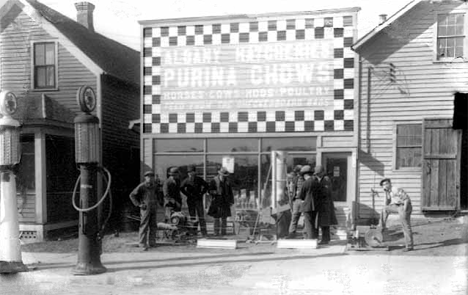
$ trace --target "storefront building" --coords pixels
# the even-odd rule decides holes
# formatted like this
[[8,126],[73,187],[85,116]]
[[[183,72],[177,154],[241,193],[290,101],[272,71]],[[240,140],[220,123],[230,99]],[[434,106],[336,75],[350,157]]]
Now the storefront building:
[[356,28],[358,8],[306,12],[190,18],[140,21],[142,33],[141,64],[142,68],[141,149],[144,169],[154,169],[162,180],[166,179],[168,169],[173,166],[179,166],[184,178],[187,166],[196,165],[199,174],[208,180],[216,175],[219,167],[229,165],[232,172],[230,178],[234,185],[237,207],[254,208],[263,203],[271,185],[271,151],[285,151],[287,172],[291,171],[295,165],[324,165],[333,179],[335,203],[339,208],[351,209],[354,199],[357,143],[355,114],[357,91],[355,82],[357,61],[351,47],[357,36]]

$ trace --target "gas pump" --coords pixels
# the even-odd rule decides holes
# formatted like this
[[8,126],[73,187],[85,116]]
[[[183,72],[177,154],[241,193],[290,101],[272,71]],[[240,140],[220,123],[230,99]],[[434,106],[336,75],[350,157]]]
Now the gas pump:
[[12,92],[6,91],[0,92],[0,112],[2,116],[0,120],[0,273],[14,273],[28,271],[28,268],[23,264],[21,254],[19,232],[19,225],[16,195],[16,183],[14,169],[19,162],[21,157],[19,135],[19,122],[10,116],[17,111],[17,98]]
[[[110,189],[111,178],[108,170],[98,166],[100,155],[100,140],[99,119],[90,113],[96,108],[96,95],[92,88],[88,86],[81,86],[77,93],[77,101],[83,113],[78,115],[74,120],[75,126],[75,158],[80,170],[80,174],[75,185],[72,199],[74,208],[79,212],[79,233],[78,262],[73,271],[73,275],[87,275],[105,273],[106,269],[102,264],[100,260],[101,248],[100,237],[101,233],[99,228],[97,208],[102,204],[104,200],[110,193]],[[97,190],[97,173],[103,171],[106,173],[107,187],[106,191],[102,197],[98,201]],[[79,207],[75,203],[75,196],[78,184],[80,183],[80,198]]]

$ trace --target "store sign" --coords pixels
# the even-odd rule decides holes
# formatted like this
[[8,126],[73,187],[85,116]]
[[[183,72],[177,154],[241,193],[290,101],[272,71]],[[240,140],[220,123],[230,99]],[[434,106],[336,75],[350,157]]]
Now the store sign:
[[222,159],[222,166],[227,169],[228,172],[230,173],[234,173],[234,166],[235,162],[234,157],[228,156],[224,156]]
[[161,49],[161,112],[193,110],[218,111],[229,109],[248,110],[253,108],[270,109],[293,109],[302,108],[333,109],[333,90],[334,74],[333,44],[331,40],[322,39],[317,40],[286,42],[271,44],[248,44],[226,45],[207,47],[169,47]]

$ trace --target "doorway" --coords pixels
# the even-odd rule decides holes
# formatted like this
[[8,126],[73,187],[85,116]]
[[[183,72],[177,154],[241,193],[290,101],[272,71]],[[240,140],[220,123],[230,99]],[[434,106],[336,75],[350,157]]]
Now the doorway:
[[326,171],[326,174],[330,177],[332,184],[332,195],[334,203],[342,206],[346,206],[351,203],[352,189],[352,174],[350,170],[351,153],[322,153],[322,164]]

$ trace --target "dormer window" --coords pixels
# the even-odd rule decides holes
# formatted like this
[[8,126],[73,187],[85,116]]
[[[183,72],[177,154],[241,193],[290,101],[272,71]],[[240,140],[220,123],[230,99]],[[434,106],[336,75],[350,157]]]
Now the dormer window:
[[465,56],[465,32],[464,28],[465,24],[465,15],[462,13],[455,13],[451,14],[439,14],[437,17],[437,59],[440,60],[448,59],[452,60],[456,58]]
[[34,48],[33,65],[34,68],[33,73],[33,89],[54,89],[57,87],[56,74],[57,67],[56,66],[57,61],[56,58],[56,42],[41,42],[39,43],[34,43],[33,48]]

